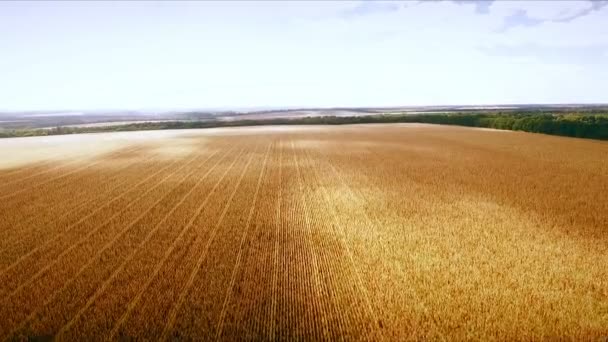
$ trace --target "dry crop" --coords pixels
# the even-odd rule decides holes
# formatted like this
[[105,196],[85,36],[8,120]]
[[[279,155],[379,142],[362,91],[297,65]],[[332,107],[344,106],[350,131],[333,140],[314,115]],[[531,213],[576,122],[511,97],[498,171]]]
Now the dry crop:
[[[121,141],[93,156],[78,152],[70,158],[21,161],[19,165],[0,165],[0,340],[53,337],[58,340],[181,339],[187,340],[296,339],[402,340],[406,339],[493,340],[566,338],[580,340],[608,338],[608,144],[597,141],[456,127],[397,124],[329,127],[267,127],[186,131],[154,138]],[[61,155],[61,148],[75,149],[70,141],[45,149],[45,154]]]

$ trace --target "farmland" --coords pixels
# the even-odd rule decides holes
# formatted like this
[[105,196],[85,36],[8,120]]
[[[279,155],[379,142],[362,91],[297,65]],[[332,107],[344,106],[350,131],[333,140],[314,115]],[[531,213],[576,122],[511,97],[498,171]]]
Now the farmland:
[[470,339],[493,340],[566,338],[578,340],[597,340],[608,336],[608,142],[518,132],[419,124],[248,127],[199,130],[101,134],[5,139],[0,145],[0,341],[36,337],[54,337],[58,340],[117,340],[125,338],[174,340],[297,339],[401,340],[408,339],[459,340]]

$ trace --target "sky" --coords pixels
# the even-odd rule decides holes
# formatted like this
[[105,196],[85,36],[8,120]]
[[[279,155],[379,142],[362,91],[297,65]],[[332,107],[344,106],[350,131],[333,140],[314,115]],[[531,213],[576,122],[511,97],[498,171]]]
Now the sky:
[[196,1],[176,2],[0,1],[0,110],[214,108],[447,105],[535,103],[607,103],[608,96],[608,2],[604,1],[463,1],[314,1],[224,2]]

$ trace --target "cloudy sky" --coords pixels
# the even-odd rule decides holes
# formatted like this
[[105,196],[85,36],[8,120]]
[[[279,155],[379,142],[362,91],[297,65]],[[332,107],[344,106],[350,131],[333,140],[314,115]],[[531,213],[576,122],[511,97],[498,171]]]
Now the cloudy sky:
[[0,2],[0,110],[32,109],[195,108],[279,106],[370,106],[515,103],[587,103],[608,102],[608,1],[575,1],[389,1],[223,2],[194,1],[184,2],[45,2]]

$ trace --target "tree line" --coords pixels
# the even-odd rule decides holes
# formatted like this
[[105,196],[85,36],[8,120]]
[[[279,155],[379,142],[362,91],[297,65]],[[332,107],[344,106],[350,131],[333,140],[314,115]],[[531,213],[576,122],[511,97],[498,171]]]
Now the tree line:
[[531,132],[573,137],[608,140],[608,113],[588,113],[584,114],[570,113],[557,113],[553,114],[533,112],[452,113],[426,114],[386,114],[342,117],[332,116],[327,116],[296,118],[282,118],[253,120],[249,119],[229,121],[207,120],[132,123],[123,125],[88,127],[57,127],[49,129],[26,129],[0,130],[0,138],[15,137],[58,135],[69,134],[126,131],[182,129],[270,125],[331,125],[377,123],[420,123],[467,126]]

